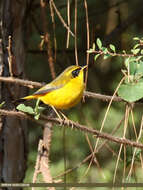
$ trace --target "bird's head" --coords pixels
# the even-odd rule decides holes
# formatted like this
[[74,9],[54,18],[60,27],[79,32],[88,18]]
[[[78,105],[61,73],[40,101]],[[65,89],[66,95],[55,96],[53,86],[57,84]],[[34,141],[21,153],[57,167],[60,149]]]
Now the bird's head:
[[63,71],[53,82],[53,84],[59,85],[61,84],[65,85],[67,83],[72,80],[75,81],[75,80],[78,81],[77,79],[79,79],[79,81],[83,82],[84,76],[84,70],[87,66],[88,65],[84,66],[80,66],[72,65],[74,66],[70,66]]
[[72,79],[82,76],[83,78],[83,72],[85,68],[86,70],[87,65],[83,66],[78,66],[75,65],[71,66],[66,69],[65,70],[63,73],[63,75],[67,76],[65,77],[70,77]]

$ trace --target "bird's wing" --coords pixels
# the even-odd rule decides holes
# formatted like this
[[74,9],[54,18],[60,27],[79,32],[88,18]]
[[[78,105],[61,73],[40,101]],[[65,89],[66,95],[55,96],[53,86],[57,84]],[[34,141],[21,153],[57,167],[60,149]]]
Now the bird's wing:
[[62,73],[55,79],[50,83],[49,83],[41,88],[32,95],[41,95],[45,94],[54,90],[56,90],[63,87],[65,85],[69,82],[71,78],[70,77],[65,75],[65,72]]
[[45,94],[54,90],[56,90],[62,87],[64,85],[61,85],[55,86],[51,84],[48,84],[44,86],[34,93],[33,95],[40,95]]

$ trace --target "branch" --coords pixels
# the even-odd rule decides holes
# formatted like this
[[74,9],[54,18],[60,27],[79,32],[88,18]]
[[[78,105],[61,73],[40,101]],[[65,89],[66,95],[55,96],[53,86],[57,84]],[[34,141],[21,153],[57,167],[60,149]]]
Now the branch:
[[107,49],[107,53],[106,53],[102,50],[91,50],[93,51],[89,53],[92,54],[97,54],[104,55],[108,54],[112,56],[126,57],[137,57],[143,55],[141,54],[133,54],[119,53],[113,53],[108,50]]
[[[35,82],[27,80],[11,77],[0,77],[0,81],[4,82],[13,83],[23,86],[25,86],[29,88],[39,88],[45,85],[45,83]],[[113,100],[111,101],[118,102],[125,102],[124,100],[117,96],[114,96],[104,95],[97,93],[86,91],[84,91],[84,96],[88,98],[93,98],[108,102],[109,101],[113,98]],[[133,103],[136,105],[142,105],[142,101],[140,100],[136,102]]]
[[37,82],[35,82],[27,80],[17,78],[11,77],[0,77],[0,81],[5,82],[18,84],[22,86],[26,86],[30,88],[38,88],[43,86],[44,84]]
[[[113,96],[103,95],[98,93],[88,92],[90,91],[85,91],[84,94],[84,96],[90,98],[94,98],[99,99],[105,101],[110,101],[112,97]],[[123,100],[119,97],[118,96],[114,96],[113,101],[118,102],[122,102],[125,100]]]
[[97,138],[107,139],[108,140],[116,143],[130,146],[135,147],[142,149],[143,149],[143,144],[123,138],[115,137],[106,133],[102,132],[99,132],[99,131],[95,129],[89,128],[87,126],[79,124],[79,123],[71,121],[72,120],[62,120],[62,122],[61,123],[61,119],[48,117],[43,115],[40,118],[40,120],[33,120],[35,119],[31,116],[22,112],[13,111],[3,110],[5,109],[0,109],[0,115],[11,116],[16,116],[22,119],[28,119],[39,123],[40,124],[44,124],[49,121],[53,123],[58,124],[57,127],[63,127],[61,126],[67,127],[72,129],[76,129],[85,133],[87,133],[93,135]]
[[[44,84],[37,82],[30,81],[17,78],[11,77],[0,77],[0,81],[5,82],[18,84],[24,86],[26,86],[30,88],[39,88],[46,84]],[[109,96],[100,94],[87,91],[85,91],[84,94],[84,96],[90,98],[94,98],[99,99],[103,101],[110,101],[112,97],[113,96]],[[115,96],[113,99],[113,101],[119,102],[124,101],[119,97]]]

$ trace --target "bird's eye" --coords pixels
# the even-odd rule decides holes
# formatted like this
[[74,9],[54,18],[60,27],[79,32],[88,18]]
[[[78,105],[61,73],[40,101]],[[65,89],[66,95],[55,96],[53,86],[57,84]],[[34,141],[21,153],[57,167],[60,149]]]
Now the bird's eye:
[[79,68],[77,69],[72,71],[72,75],[74,78],[78,76],[80,72],[81,68]]

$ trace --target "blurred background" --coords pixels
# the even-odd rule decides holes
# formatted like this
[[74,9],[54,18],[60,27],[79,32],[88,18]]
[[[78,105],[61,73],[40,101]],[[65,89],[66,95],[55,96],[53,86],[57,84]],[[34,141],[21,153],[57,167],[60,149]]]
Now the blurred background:
[[[45,1],[45,6],[43,9],[40,1],[36,0],[30,2],[29,9],[29,13],[27,19],[28,29],[25,34],[25,42],[27,54],[25,68],[26,78],[30,80],[48,83],[52,80],[52,75],[51,71],[55,70],[56,76],[62,72],[68,66],[76,64],[78,58],[79,65],[85,65],[87,62],[87,54],[88,44],[90,49],[99,37],[106,48],[113,43],[119,53],[124,49],[128,53],[134,44],[133,37],[142,37],[143,29],[143,11],[142,0],[93,0],[82,1],[80,0],[55,0],[54,3],[58,11],[57,13],[55,7],[50,8],[50,1]],[[112,182],[113,180],[120,145],[110,142],[100,148],[96,156],[88,171],[87,170],[90,163],[90,159],[79,167],[80,164],[91,152],[87,139],[89,138],[90,143],[93,148],[97,140],[91,136],[75,130],[66,129],[65,134],[65,138],[63,141],[64,128],[54,127],[52,138],[50,154],[50,167],[52,175],[55,180],[61,179],[64,180],[64,176],[57,178],[65,170],[64,165],[64,158],[66,158],[66,169],[78,167],[66,175],[66,182]],[[95,54],[90,54],[88,63],[89,65],[87,85],[87,90],[93,92],[108,95],[112,95],[114,92],[122,77],[121,69],[124,69],[124,59],[120,57],[112,57],[105,60],[101,57],[94,61]],[[73,120],[92,128],[100,130],[108,104],[107,102],[91,98],[85,98],[85,101],[73,108],[64,112],[67,117]],[[24,182],[31,182],[33,175],[39,139],[42,138],[43,132],[41,127],[34,123],[29,122],[29,145],[28,162],[26,176]],[[112,104],[105,123],[103,131],[109,133],[119,125],[118,129],[114,136],[122,137],[123,133],[125,107],[125,103],[114,102]],[[136,157],[136,164],[134,164],[134,172],[129,182],[141,182],[143,178],[140,158]],[[122,150],[119,160],[116,176],[116,180],[121,182],[124,168],[124,161],[125,155]],[[137,131],[139,130],[142,113],[142,108],[139,106],[134,108],[134,118]],[[126,175],[128,174],[132,158],[133,149],[130,147],[126,147]],[[130,117],[126,138],[135,139],[131,119]],[[69,42],[67,37],[68,33],[58,14],[63,18],[64,22],[70,25],[70,30],[76,35],[76,39],[69,33]],[[44,33],[48,33],[48,41],[41,45],[42,37]],[[54,63],[50,66],[49,55],[51,56]],[[99,140],[98,148],[105,141]],[[87,31],[87,22],[89,25],[89,34]],[[87,35],[89,35],[89,45],[87,42]],[[88,20],[85,12],[88,11]],[[87,9],[85,9],[85,3],[87,3]],[[31,89],[29,93],[34,92]],[[48,48],[51,50],[49,54]]]

